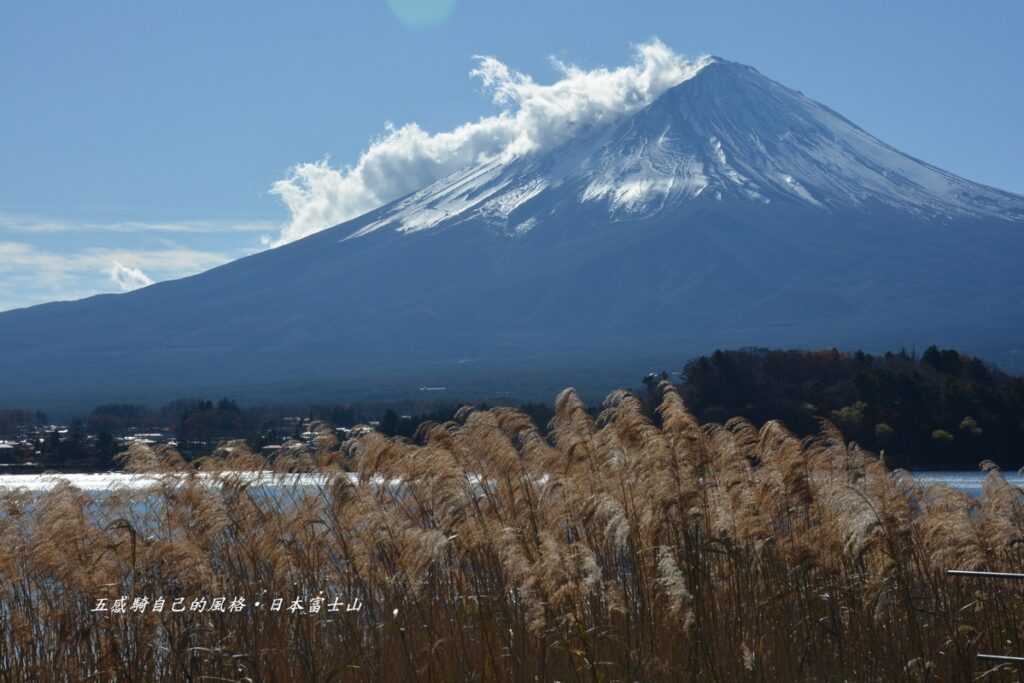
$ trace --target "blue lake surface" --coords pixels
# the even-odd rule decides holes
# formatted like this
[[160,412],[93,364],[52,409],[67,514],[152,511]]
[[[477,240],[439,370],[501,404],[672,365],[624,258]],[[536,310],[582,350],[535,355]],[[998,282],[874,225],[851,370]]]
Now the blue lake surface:
[[[938,471],[918,472],[914,473],[914,479],[924,484],[939,483],[948,485],[961,490],[976,497],[981,495],[983,481],[987,475],[983,472],[977,471]],[[1001,473],[1007,482],[1018,487],[1024,486],[1024,477],[1014,471],[1005,471]]]
[[[63,480],[84,491],[97,492],[107,492],[121,488],[142,489],[157,483],[154,477],[121,473],[77,474],[32,474],[0,475],[0,491],[16,489],[42,492],[50,489]],[[952,486],[974,496],[979,496],[986,473],[976,470],[959,471],[926,471],[913,473],[914,478],[923,484],[940,483]],[[253,473],[237,473],[255,486],[268,488],[281,487],[286,488],[323,486],[326,482],[325,476],[314,474]],[[1002,474],[1010,484],[1024,487],[1024,477],[1013,471],[1007,471]]]

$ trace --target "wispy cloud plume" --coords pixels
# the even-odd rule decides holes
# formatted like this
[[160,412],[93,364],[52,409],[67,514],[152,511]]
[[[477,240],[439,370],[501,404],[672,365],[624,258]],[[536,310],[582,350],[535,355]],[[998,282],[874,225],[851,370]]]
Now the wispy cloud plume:
[[553,59],[560,78],[551,84],[539,84],[531,76],[513,70],[493,56],[479,56],[471,75],[479,79],[501,112],[441,133],[428,133],[414,123],[398,127],[388,124],[382,136],[372,142],[353,166],[334,167],[326,160],[295,165],[287,177],[273,184],[271,190],[288,208],[291,218],[276,237],[265,242],[277,247],[354,217],[418,189],[469,164],[518,156],[558,146],[581,127],[606,124],[644,107],[668,89],[694,75],[707,59],[690,61],[656,39],[635,47],[633,63],[616,68],[585,69]]
[[203,234],[226,233],[264,233],[275,228],[274,224],[268,221],[243,220],[239,221],[216,220],[164,221],[128,221],[94,222],[25,215],[0,213],[0,231],[23,233],[103,232],[120,233],[182,233]]
[[134,250],[121,248],[90,248],[70,253],[57,252],[24,242],[0,242],[0,311],[56,300],[71,300],[102,293],[130,291],[157,281],[187,276],[221,265],[243,255],[244,251],[214,252],[175,246]]
[[149,277],[140,269],[126,266],[115,260],[112,265],[109,272],[111,280],[119,287],[121,291],[129,291],[153,284],[154,281]]

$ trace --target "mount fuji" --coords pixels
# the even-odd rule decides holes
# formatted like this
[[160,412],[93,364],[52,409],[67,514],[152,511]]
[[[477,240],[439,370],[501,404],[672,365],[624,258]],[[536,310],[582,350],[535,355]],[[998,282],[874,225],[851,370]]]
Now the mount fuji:
[[528,396],[567,384],[633,383],[648,368],[678,367],[689,355],[722,346],[859,347],[872,350],[940,344],[955,345],[1011,368],[1024,365],[1016,350],[1024,343],[1024,197],[966,180],[895,150],[832,110],[744,65],[711,56],[689,77],[637,112],[604,126],[580,124],[567,141],[552,149],[475,164],[363,216],[299,240],[188,278],[153,285],[130,293],[42,305],[0,314],[0,370],[7,402],[168,396],[201,388],[261,397],[379,389],[384,392],[430,384]]

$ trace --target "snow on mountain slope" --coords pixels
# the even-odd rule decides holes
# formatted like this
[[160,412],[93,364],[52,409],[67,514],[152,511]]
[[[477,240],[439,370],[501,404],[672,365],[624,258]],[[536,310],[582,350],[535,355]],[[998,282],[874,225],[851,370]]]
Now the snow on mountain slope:
[[901,153],[828,108],[761,75],[756,69],[713,57],[689,79],[672,88],[644,110],[600,130],[580,130],[573,139],[555,150],[508,160],[494,160],[459,171],[395,203],[349,236],[357,238],[387,227],[408,233],[478,218],[515,236],[545,223],[545,215],[517,219],[517,210],[550,193],[565,201],[566,194],[579,204],[601,206],[613,221],[649,218],[688,201],[794,202],[823,210],[893,208],[926,219],[1024,219],[1024,197],[974,183]]

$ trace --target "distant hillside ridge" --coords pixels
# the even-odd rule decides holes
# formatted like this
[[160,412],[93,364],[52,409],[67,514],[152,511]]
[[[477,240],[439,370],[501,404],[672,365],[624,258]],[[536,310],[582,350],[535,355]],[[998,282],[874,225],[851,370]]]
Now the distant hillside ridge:
[[859,352],[747,349],[719,351],[690,360],[680,374],[679,388],[689,407],[701,421],[721,421],[740,415],[759,425],[768,420],[779,420],[801,436],[818,433],[821,419],[828,419],[840,428],[846,438],[871,451],[884,452],[889,466],[913,469],[975,469],[982,460],[991,460],[1007,470],[1024,466],[1024,378],[1009,375],[972,356],[932,346],[920,354],[905,351],[875,355]]

